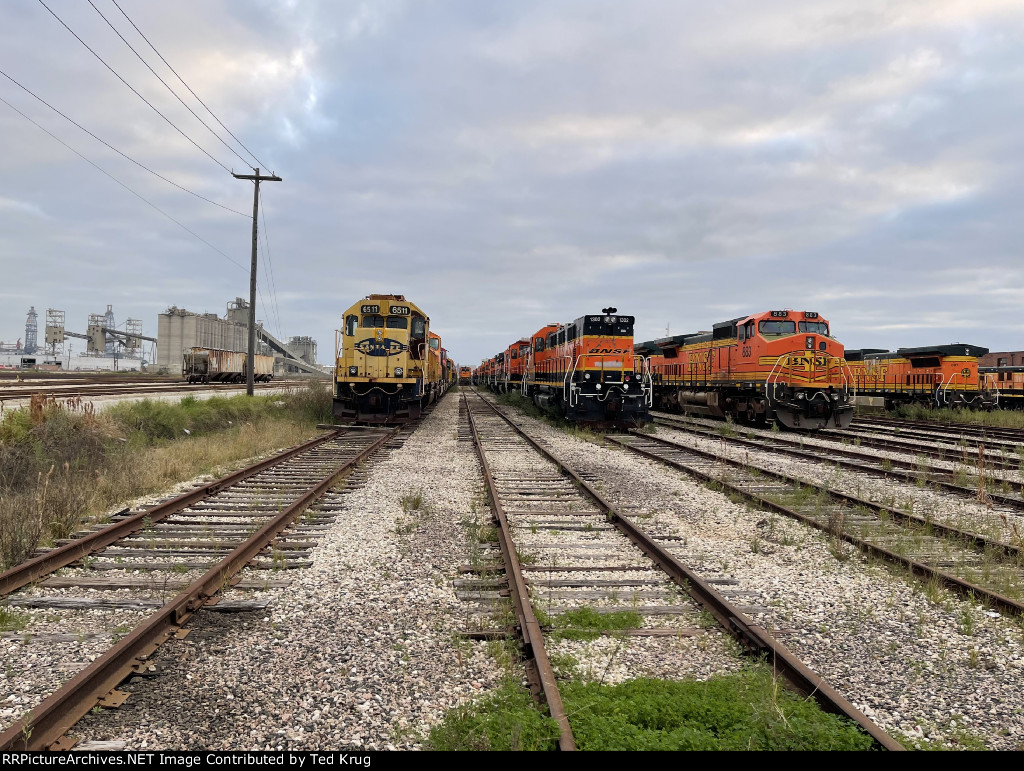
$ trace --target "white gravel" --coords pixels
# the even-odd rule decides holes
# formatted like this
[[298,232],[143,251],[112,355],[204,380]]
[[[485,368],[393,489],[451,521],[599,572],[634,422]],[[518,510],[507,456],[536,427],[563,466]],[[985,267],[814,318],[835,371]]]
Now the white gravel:
[[992,749],[1024,749],[1024,712],[1020,695],[1024,690],[1024,629],[1019,621],[1001,616],[940,590],[930,600],[920,583],[906,579],[892,568],[865,560],[857,553],[839,548],[825,535],[794,522],[738,505],[678,472],[626,452],[581,441],[522,415],[518,419],[549,442],[551,450],[578,469],[602,480],[597,485],[614,501],[633,512],[648,513],[644,528],[674,533],[683,539],[665,543],[683,563],[706,575],[724,575],[737,579],[743,601],[764,610],[751,616],[772,630],[812,668],[885,729],[948,746],[961,746],[965,736],[978,738]]
[[[289,588],[256,593],[271,602],[269,613],[230,618],[202,612],[186,640],[166,644],[154,658],[166,671],[164,677],[126,686],[134,694],[121,709],[86,718],[75,733],[86,739],[124,741],[128,749],[155,748],[265,749],[414,748],[447,710],[495,686],[501,673],[482,643],[465,642],[457,635],[468,627],[475,608],[456,599],[452,584],[460,565],[467,563],[464,520],[477,504],[479,472],[469,446],[456,441],[458,398],[448,397],[399,450],[373,461],[365,486],[339,498],[345,508],[313,554],[313,568],[275,573],[274,577],[294,580]],[[422,493],[424,509],[403,512],[402,498]]]

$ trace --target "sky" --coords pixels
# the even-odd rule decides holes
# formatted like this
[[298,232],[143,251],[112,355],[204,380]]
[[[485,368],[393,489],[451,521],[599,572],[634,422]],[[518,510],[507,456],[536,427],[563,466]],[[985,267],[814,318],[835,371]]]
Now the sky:
[[[248,295],[253,185],[229,174],[273,171],[284,181],[262,184],[259,318],[278,336],[310,335],[319,342],[319,361],[330,363],[342,312],[370,292],[402,294],[425,310],[456,362],[474,364],[548,323],[568,321],[611,305],[636,318],[636,340],[710,329],[714,322],[772,309],[817,310],[847,348],[886,348],[965,342],[1000,350],[1024,349],[1024,130],[1024,6],[1017,0],[718,0],[519,0],[510,3],[473,0],[174,0],[7,0],[0,37],[0,109],[0,341],[21,339],[30,304],[40,313],[40,343],[47,307],[65,310],[68,330],[84,332],[88,315],[113,306],[118,324],[135,317],[155,337],[158,315],[171,305],[223,315],[227,302]],[[13,83],[8,76],[122,153],[192,193],[174,187],[109,149]],[[154,48],[242,144],[240,148],[154,53]],[[111,24],[200,117],[191,114],[122,41]]]

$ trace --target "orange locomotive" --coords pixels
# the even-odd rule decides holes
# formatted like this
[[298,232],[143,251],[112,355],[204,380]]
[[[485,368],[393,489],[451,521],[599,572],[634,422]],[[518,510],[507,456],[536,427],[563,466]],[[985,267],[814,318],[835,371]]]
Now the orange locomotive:
[[960,407],[976,409],[990,409],[996,405],[997,397],[979,375],[978,358],[988,353],[988,348],[967,344],[955,344],[899,349],[895,352],[872,349],[848,350],[846,356],[859,395],[883,397],[886,409],[892,409],[903,404],[920,403],[938,407]]
[[711,332],[675,336],[636,345],[635,353],[648,359],[646,364],[653,376],[655,403],[657,407],[738,419],[744,422],[764,424],[773,419],[790,428],[815,430],[828,426],[847,427],[853,419],[851,375],[844,359],[844,346],[831,336],[828,321],[815,312],[773,310],[714,324]]
[[1004,366],[979,368],[982,385],[989,393],[991,398],[999,407],[1009,409],[1024,409],[1024,366]]
[[567,324],[549,324],[516,344],[518,360],[524,362],[521,380],[521,393],[543,409],[560,413],[569,420],[602,425],[637,426],[649,421],[649,409],[652,403],[650,374],[634,368],[633,341],[634,317],[618,315],[616,308],[604,308],[601,315],[583,316]]

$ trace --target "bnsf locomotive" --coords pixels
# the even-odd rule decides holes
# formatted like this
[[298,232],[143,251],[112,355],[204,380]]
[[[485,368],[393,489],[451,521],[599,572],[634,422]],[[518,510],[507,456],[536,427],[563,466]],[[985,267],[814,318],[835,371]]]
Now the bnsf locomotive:
[[886,410],[913,403],[937,407],[953,407],[975,409],[991,409],[997,405],[998,394],[979,372],[978,358],[988,353],[988,348],[967,344],[955,344],[908,348],[901,348],[894,352],[875,349],[847,350],[846,357],[853,374],[858,395],[883,397]]
[[844,346],[831,336],[828,321],[813,311],[773,310],[714,324],[712,331],[669,337],[635,345],[636,354],[645,358],[653,380],[655,404],[660,408],[736,419],[740,422],[763,425],[773,420],[793,429],[814,430],[828,426],[847,427],[853,419],[852,376],[844,360]]
[[349,308],[344,315],[344,325],[336,339],[336,360],[333,411],[336,420],[343,423],[396,424],[419,418],[422,409],[442,395],[451,381],[453,365],[441,345],[441,337],[429,331],[429,319],[421,309],[400,295],[372,294]]
[[634,317],[618,315],[616,308],[605,308],[601,314],[583,316],[570,323],[546,325],[530,336],[518,339],[507,348],[482,364],[475,374],[478,381],[498,392],[519,392],[543,409],[560,414],[569,420],[586,424],[634,427],[648,422],[652,396],[650,375],[635,367],[633,348]]

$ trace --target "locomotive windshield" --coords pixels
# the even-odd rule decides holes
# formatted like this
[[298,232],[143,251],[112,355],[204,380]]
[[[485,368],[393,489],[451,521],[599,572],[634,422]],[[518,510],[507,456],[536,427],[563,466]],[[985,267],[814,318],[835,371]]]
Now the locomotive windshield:
[[763,335],[776,335],[778,336],[796,334],[796,326],[795,322],[786,320],[763,320],[759,322],[759,332]]
[[583,335],[632,336],[633,330],[634,317],[626,316],[588,316],[583,318]]
[[799,331],[803,333],[815,333],[828,336],[829,332],[827,322],[799,321]]
[[363,315],[361,326],[364,328],[384,328],[384,317],[380,315]]
[[408,319],[400,316],[389,316],[386,320],[386,327],[392,329],[408,329]]

